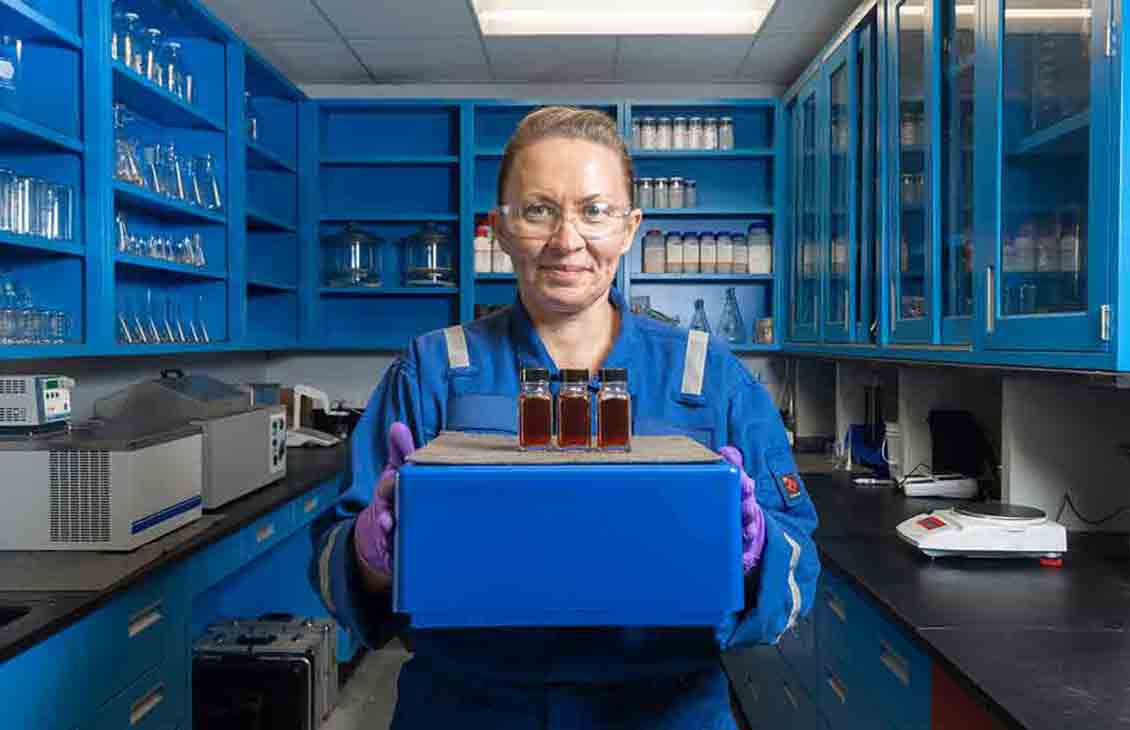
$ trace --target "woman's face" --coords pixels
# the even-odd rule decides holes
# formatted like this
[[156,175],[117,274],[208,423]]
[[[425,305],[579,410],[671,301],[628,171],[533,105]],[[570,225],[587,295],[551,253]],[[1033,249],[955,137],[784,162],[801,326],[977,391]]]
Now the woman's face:
[[[550,138],[530,145],[517,155],[507,181],[503,202],[516,210],[531,204],[548,204],[563,212],[564,219],[553,235],[536,237],[518,236],[508,229],[498,212],[492,213],[492,225],[502,249],[511,257],[525,303],[542,311],[571,314],[583,311],[605,296],[612,284],[620,257],[629,250],[641,220],[641,211],[633,210],[617,153],[605,146],[583,140]],[[631,211],[609,236],[585,238],[577,229],[577,210],[588,203],[604,203],[619,211]]]

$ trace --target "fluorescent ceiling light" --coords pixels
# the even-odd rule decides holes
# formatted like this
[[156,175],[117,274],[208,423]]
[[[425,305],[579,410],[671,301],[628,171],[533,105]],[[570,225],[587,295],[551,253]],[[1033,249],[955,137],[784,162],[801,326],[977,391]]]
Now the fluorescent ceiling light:
[[472,0],[482,33],[489,36],[522,35],[752,35],[759,29],[776,0],[700,0],[691,8],[692,0],[575,0],[569,2],[549,0]]

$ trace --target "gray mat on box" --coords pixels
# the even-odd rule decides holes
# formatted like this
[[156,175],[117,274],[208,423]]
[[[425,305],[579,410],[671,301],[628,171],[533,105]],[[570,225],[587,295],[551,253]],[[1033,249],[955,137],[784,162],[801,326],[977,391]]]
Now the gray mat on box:
[[686,436],[633,436],[631,451],[520,451],[515,437],[454,432],[442,432],[439,436],[406,458],[411,463],[434,465],[526,465],[549,464],[678,464],[715,463],[721,461],[721,456]]

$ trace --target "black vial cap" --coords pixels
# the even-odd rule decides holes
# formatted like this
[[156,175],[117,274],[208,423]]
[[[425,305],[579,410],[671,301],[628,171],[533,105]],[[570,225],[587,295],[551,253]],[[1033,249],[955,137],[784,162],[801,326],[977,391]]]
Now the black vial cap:
[[589,379],[589,371],[586,369],[562,369],[560,372],[562,382],[569,383],[587,383]]
[[628,371],[624,368],[605,368],[600,370],[600,380],[603,382],[627,382],[628,378]]
[[523,368],[521,372],[521,382],[548,382],[550,378],[549,370],[544,368]]

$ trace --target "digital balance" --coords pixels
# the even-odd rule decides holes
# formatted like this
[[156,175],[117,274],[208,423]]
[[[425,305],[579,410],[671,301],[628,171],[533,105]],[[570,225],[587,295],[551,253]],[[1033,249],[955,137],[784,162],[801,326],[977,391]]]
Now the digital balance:
[[994,502],[967,504],[917,515],[902,522],[897,528],[898,536],[931,557],[947,556],[1059,558],[1067,549],[1065,528],[1054,520],[1049,520],[1043,511],[1032,507]]

